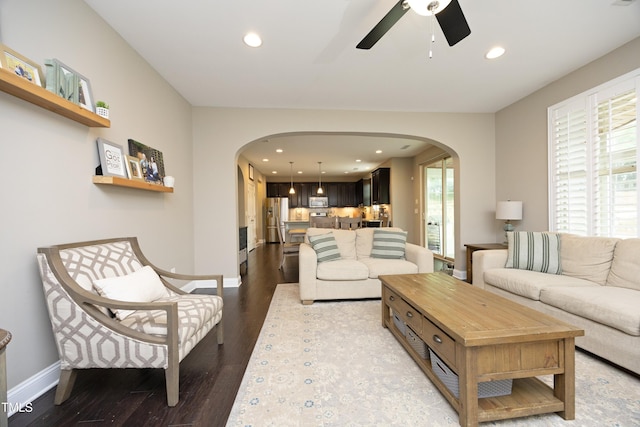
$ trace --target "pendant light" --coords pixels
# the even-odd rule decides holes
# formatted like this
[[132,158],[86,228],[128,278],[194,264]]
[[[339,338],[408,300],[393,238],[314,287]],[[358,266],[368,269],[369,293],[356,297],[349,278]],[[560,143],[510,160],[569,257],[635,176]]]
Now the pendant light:
[[293,162],[290,161],[290,174],[291,182],[290,180],[291,186],[290,184],[289,194],[293,195],[294,193],[295,195],[295,190],[293,185],[292,174],[292,168]]
[[321,163],[323,162],[318,162],[319,168],[319,186],[317,192],[317,194],[324,194],[324,191],[322,187],[321,178]]

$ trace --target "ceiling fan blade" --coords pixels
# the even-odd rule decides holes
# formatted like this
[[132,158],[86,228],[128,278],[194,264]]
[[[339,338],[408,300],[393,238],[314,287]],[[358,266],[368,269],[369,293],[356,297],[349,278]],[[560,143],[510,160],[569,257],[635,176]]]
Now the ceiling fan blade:
[[399,19],[407,12],[408,8],[403,7],[404,0],[399,0],[387,14],[382,19],[362,40],[356,47],[359,49],[369,49],[374,46]]
[[441,28],[450,47],[453,46],[472,33],[459,4],[458,0],[452,0],[450,4],[444,9],[435,15]]

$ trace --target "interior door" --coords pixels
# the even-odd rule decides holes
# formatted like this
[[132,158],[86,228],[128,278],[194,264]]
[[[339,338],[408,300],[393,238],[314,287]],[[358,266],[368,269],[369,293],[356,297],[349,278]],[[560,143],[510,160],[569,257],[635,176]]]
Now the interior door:
[[247,231],[247,250],[249,251],[254,250],[257,244],[256,233],[256,188],[254,183],[250,181],[247,187],[247,202],[246,211],[247,219],[246,217]]

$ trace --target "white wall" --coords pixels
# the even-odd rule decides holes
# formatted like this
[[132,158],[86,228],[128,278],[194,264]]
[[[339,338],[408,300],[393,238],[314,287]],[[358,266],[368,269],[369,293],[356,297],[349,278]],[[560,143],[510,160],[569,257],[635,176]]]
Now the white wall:
[[[640,37],[560,79],[500,111],[496,115],[496,191],[498,200],[523,200],[523,220],[515,223],[516,230],[538,231],[549,229],[548,208],[547,108],[557,103],[640,67]],[[496,222],[496,239],[503,238],[502,223]]]
[[[236,189],[228,184],[236,177],[237,152],[245,145],[258,139],[291,132],[352,132],[369,134],[402,135],[426,139],[449,147],[460,156],[460,207],[456,221],[461,226],[457,233],[457,269],[464,269],[464,243],[491,241],[494,237],[495,180],[494,119],[493,114],[456,114],[299,110],[203,108],[194,108],[194,212],[196,260],[196,270],[203,271],[213,269],[231,277],[238,276],[237,251],[229,248],[237,249]],[[399,211],[392,205],[394,215]]]
[[[1,0],[0,5],[0,41],[41,65],[46,58],[56,58],[89,79],[96,99],[106,100],[111,106],[111,129],[89,128],[0,91],[0,167],[4,181],[2,186],[3,202],[0,212],[0,328],[11,331],[13,338],[7,349],[8,383],[10,389],[58,360],[35,260],[36,248],[52,244],[129,235],[138,236],[143,249],[157,265],[187,273],[193,272],[193,210],[191,108],[172,88],[81,0]],[[91,180],[98,162],[96,143],[97,136],[125,146],[128,138],[133,138],[163,151],[167,172],[176,177],[175,194],[149,192],[122,188],[107,188],[94,185]]]

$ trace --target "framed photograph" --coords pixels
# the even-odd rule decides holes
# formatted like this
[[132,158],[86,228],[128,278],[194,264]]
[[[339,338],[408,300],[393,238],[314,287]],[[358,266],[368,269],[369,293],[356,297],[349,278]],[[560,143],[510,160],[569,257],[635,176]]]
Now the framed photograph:
[[127,155],[126,158],[126,166],[129,179],[135,180],[144,181],[144,177],[143,176],[141,167],[138,158],[133,156]]
[[42,74],[42,70],[38,64],[14,51],[5,45],[0,43],[0,67],[13,72],[17,75],[39,86],[43,86],[44,75]]
[[92,112],[95,112],[95,105],[93,97],[89,80],[82,76],[83,75],[76,74],[78,81],[78,104],[82,107]]
[[117,144],[101,138],[97,138],[97,143],[101,168],[103,176],[116,176],[126,178],[128,178],[125,162],[125,155],[123,151],[123,147]]
[[253,165],[249,164],[248,168],[249,174],[249,179],[253,181],[254,179],[254,169]]
[[56,59],[45,60],[46,72],[46,89],[92,112],[95,112],[94,100],[89,80],[69,67],[62,63]]
[[133,139],[129,139],[128,142],[129,154],[137,159],[139,163],[144,181],[156,184],[163,185],[163,179],[165,176],[165,169],[164,160],[162,152]]

